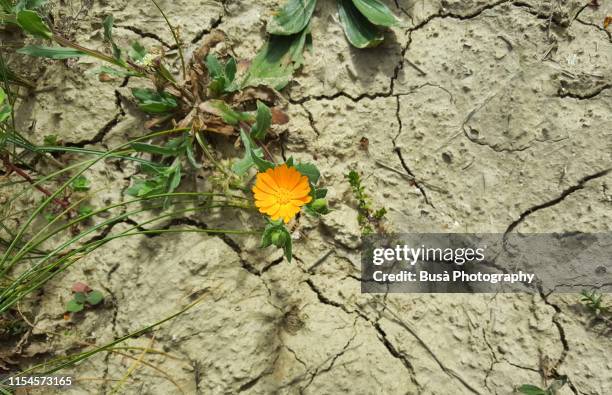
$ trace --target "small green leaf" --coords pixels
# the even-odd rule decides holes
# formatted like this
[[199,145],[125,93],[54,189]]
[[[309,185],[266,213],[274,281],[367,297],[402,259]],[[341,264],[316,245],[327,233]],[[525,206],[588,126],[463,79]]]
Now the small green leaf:
[[275,221],[267,219],[268,223],[262,235],[260,248],[264,248],[273,245],[283,249],[285,256],[289,262],[291,262],[292,256],[292,239],[290,234],[281,220]]
[[215,54],[209,53],[207,56],[206,60],[206,64],[209,74],[214,78],[223,76],[223,68]]
[[[15,7],[14,11],[18,13],[19,12],[25,10],[33,10],[38,8],[45,4],[48,0],[19,0],[15,6]],[[11,1],[7,1],[8,4]]]
[[288,0],[287,2],[278,12],[267,25],[267,30],[270,34],[277,35],[290,35],[298,33],[305,29],[311,18],[316,5],[317,0]]
[[178,105],[176,99],[171,95],[165,92],[159,92],[155,90],[146,88],[133,88],[132,93],[139,103],[139,108],[144,112],[157,114],[169,112],[175,109]]
[[538,387],[533,385],[526,384],[524,385],[523,385],[518,388],[518,392],[522,393],[526,395],[548,395],[547,391],[544,390]]
[[245,155],[240,161],[236,162],[232,165],[232,169],[237,175],[241,176],[245,174],[250,168],[256,164],[254,157],[260,160],[258,167],[265,168],[269,162],[263,160],[263,151],[259,148],[253,148],[253,143],[249,136],[243,131],[241,131],[240,134],[242,142],[245,148]]
[[104,298],[103,294],[99,291],[94,291],[88,292],[86,299],[87,303],[91,305],[96,305],[100,303]]
[[275,167],[274,163],[271,162],[264,159],[252,150],[251,151],[251,156],[255,165],[257,168],[259,172],[264,172],[269,169]]
[[114,19],[112,15],[108,15],[103,21],[104,35],[105,39],[111,44],[113,52],[113,56],[116,60],[121,61],[121,51],[119,47],[115,43],[113,39],[112,32],[113,25]]
[[80,205],[78,209],[78,214],[82,217],[91,215],[94,211],[94,209],[92,206],[88,205]]
[[57,146],[58,144],[58,139],[57,135],[45,135],[43,139],[44,144],[47,146]]
[[72,48],[56,47],[50,47],[34,45],[30,45],[22,48],[16,51],[16,52],[27,55],[37,57],[41,57],[58,60],[66,59],[71,58],[76,58],[87,55],[83,52]]
[[79,303],[73,299],[72,299],[67,303],[66,307],[66,311],[68,312],[75,313],[83,310],[84,306],[83,304]]
[[10,117],[11,113],[11,108],[9,103],[7,102],[5,103],[7,96],[5,92],[1,87],[0,89],[0,122],[3,122]]
[[225,66],[224,72],[227,79],[228,83],[232,83],[234,81],[237,70],[237,65],[236,61],[232,56],[228,61]]
[[28,10],[25,10],[18,12],[16,16],[18,24],[27,32],[32,35],[36,37],[42,38],[49,39],[53,36],[51,31],[48,27],[43,21],[41,17],[34,11]]
[[91,184],[89,180],[84,176],[83,175],[79,175],[76,179],[72,181],[71,186],[74,191],[78,191],[80,192],[87,191],[91,188]]
[[300,68],[304,62],[303,52],[310,40],[310,30],[308,26],[300,33],[289,36],[270,36],[268,41],[257,54],[246,73],[240,87],[266,85],[281,91],[289,82],[294,72]]
[[400,22],[386,5],[377,0],[352,0],[357,9],[372,23],[376,25],[389,27],[398,25]]
[[328,190],[324,188],[320,188],[322,189],[316,189],[314,195],[315,199],[319,199],[324,198],[326,197]]
[[384,37],[380,30],[365,17],[355,6],[351,0],[338,0],[339,14],[341,23],[347,38],[352,45],[358,48],[365,48],[374,47],[380,44],[384,39]]
[[129,55],[134,61],[141,62],[147,54],[147,52],[145,48],[140,43],[136,41],[137,42],[133,42],[132,46],[129,52]]
[[204,110],[220,117],[224,120],[223,121],[230,125],[237,125],[241,121],[251,121],[252,117],[250,114],[236,111],[229,106],[228,104],[221,100],[210,100],[200,105]]
[[270,108],[262,102],[258,100],[257,103],[257,110],[256,121],[251,130],[251,135],[254,139],[258,140],[262,140],[265,138],[267,131],[271,126],[272,116]]
[[74,299],[77,303],[82,304],[86,301],[87,298],[85,293],[81,292],[76,292],[73,297],[73,301]]
[[307,176],[309,180],[312,185],[316,185],[320,177],[320,173],[318,169],[314,164],[308,163],[299,163],[294,166],[301,174]]

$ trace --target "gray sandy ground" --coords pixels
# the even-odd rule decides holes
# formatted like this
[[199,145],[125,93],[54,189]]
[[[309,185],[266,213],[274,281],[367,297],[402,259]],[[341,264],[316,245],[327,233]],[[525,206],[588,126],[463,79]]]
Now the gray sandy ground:
[[[541,372],[553,369],[572,381],[560,394],[612,394],[612,341],[589,326],[591,317],[579,303],[579,295],[424,295],[420,294],[366,295],[360,293],[357,212],[344,176],[351,168],[360,171],[375,206],[388,208],[388,230],[412,232],[540,232],[563,231],[608,232],[612,230],[612,175],[600,173],[612,166],[612,39],[601,26],[604,16],[612,13],[612,2],[604,0],[598,10],[584,6],[587,1],[448,1],[388,1],[407,26],[390,30],[382,47],[362,52],[349,48],[338,25],[334,1],[321,1],[313,19],[314,46],[297,80],[286,91],[292,121],[279,129],[285,155],[318,163],[335,211],[320,222],[302,218],[291,264],[273,250],[259,251],[254,237],[224,239],[193,234],[138,237],[112,242],[80,262],[47,287],[39,303],[35,330],[47,340],[30,346],[24,353],[73,352],[84,342],[103,344],[169,315],[202,294],[205,301],[154,333],[127,342],[130,346],[151,347],[171,355],[149,353],[121,387],[121,393],[211,393],[510,394],[515,386],[526,383],[543,385]],[[19,108],[20,120],[35,141],[53,129],[64,141],[82,146],[112,147],[144,133],[142,116],[135,110],[121,81],[102,83],[90,71],[97,65],[85,58],[76,63],[49,63],[37,84],[54,88],[38,93]],[[249,59],[265,39],[264,21],[278,6],[278,1],[200,1],[159,1],[192,50],[214,28],[225,30],[238,56]],[[149,45],[169,47],[173,41],[160,16],[148,1],[96,1],[75,27],[80,42],[102,48],[101,18],[112,12],[119,27],[114,35],[125,44],[137,38]],[[108,393],[124,377],[141,353],[100,354],[73,369],[83,381],[66,393]],[[71,282],[84,281],[107,294],[103,308],[86,312],[80,320],[64,321],[62,315]],[[93,172],[94,185],[104,190],[93,203],[118,202],[136,169],[99,166]],[[192,216],[190,224],[222,224],[227,216],[212,217]],[[237,226],[249,224],[249,216],[231,219]],[[367,152],[359,146],[363,136],[370,141]]]

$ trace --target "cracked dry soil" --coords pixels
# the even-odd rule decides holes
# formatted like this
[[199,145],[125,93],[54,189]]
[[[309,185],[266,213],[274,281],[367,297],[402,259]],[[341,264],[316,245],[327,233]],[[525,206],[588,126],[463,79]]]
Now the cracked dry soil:
[[[275,251],[257,249],[257,239],[246,237],[206,237],[196,234],[144,236],[108,243],[47,286],[37,308],[35,333],[41,340],[30,345],[24,354],[77,351],[84,341],[101,345],[171,314],[198,295],[207,295],[203,302],[150,335],[130,340],[130,346],[156,348],[168,354],[148,353],[121,389],[126,393],[167,394],[268,393],[291,394],[510,394],[518,384],[543,384],[555,375],[567,375],[570,381],[559,394],[612,394],[612,340],[593,331],[577,295],[448,295],[408,294],[369,295],[360,293],[357,215],[344,174],[354,168],[361,172],[375,205],[388,208],[388,229],[400,232],[608,232],[612,230],[612,117],[612,37],[600,26],[604,16],[612,13],[612,1],[602,0],[598,9],[576,0],[451,0],[387,2],[408,24],[389,31],[382,47],[358,52],[348,46],[337,23],[334,1],[320,1],[312,23],[314,46],[295,82],[284,92],[289,102],[290,123],[276,130],[283,138],[275,153],[317,162],[329,189],[333,212],[318,223],[302,217],[291,265]],[[127,89],[137,82],[129,80],[103,83],[87,71],[97,67],[89,58],[73,63],[49,62],[37,82],[41,89],[18,108],[20,122],[29,128],[28,137],[35,141],[53,130],[70,146],[111,147],[144,133],[142,117],[130,102]],[[250,59],[265,39],[264,21],[278,6],[279,1],[160,0],[190,51],[215,27],[226,32],[237,56]],[[85,45],[102,48],[101,18],[112,13],[118,26],[115,39],[125,46],[137,37],[147,46],[171,47],[172,37],[150,2],[96,0],[81,16],[73,34]],[[140,355],[126,353],[101,354],[82,363],[71,372],[84,381],[64,393],[108,393]],[[103,308],[85,313],[79,322],[62,320],[64,302],[70,297],[66,284],[82,280],[109,295]],[[120,202],[135,168],[96,166],[93,182],[103,189],[91,204]],[[195,216],[169,226],[227,225],[227,215]],[[232,215],[229,221],[241,226],[249,219]],[[369,140],[367,151],[359,145],[363,136]]]

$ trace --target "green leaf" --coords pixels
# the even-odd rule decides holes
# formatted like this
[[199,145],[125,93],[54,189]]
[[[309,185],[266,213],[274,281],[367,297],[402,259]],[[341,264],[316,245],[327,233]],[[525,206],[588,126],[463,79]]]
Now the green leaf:
[[88,191],[91,187],[91,183],[85,176],[81,175],[76,178],[76,179],[72,181],[71,186],[74,191],[80,191],[78,192]]
[[100,303],[104,298],[103,294],[99,291],[92,291],[87,294],[87,296],[86,301],[91,305],[96,305]]
[[158,176],[152,179],[136,180],[132,186],[127,189],[125,193],[131,196],[138,197],[143,197],[160,194],[164,193],[166,184],[167,178],[162,176]]
[[257,168],[259,172],[264,172],[269,169],[275,167],[274,163],[271,162],[264,159],[260,156],[253,150],[251,150],[251,156],[255,165]]
[[288,0],[288,1],[267,25],[267,30],[270,34],[277,35],[291,35],[301,32],[308,24],[314,11],[316,4],[316,0]]
[[316,185],[320,177],[320,173],[318,169],[314,164],[308,163],[299,163],[294,166],[301,174],[307,176],[309,180],[312,185]]
[[56,47],[50,47],[34,45],[30,45],[17,50],[17,52],[23,54],[36,57],[41,57],[53,59],[58,60],[72,58],[76,58],[87,55],[83,52],[72,48]]
[[73,299],[72,299],[67,303],[66,307],[66,311],[68,312],[75,313],[83,310],[84,306],[83,304],[79,303]]
[[172,193],[180,185],[181,177],[181,168],[180,161],[177,160],[174,166],[171,167],[168,176],[168,181],[167,186],[166,193]]
[[265,85],[280,90],[284,88],[289,82],[294,72],[304,64],[303,51],[310,39],[310,30],[308,27],[300,33],[289,36],[270,36],[268,41],[257,54],[246,73],[244,79],[240,85],[241,87]]
[[237,70],[237,65],[236,60],[232,57],[231,57],[226,64],[224,70],[225,76],[227,79],[228,83],[232,83],[234,81]]
[[358,48],[363,48],[374,47],[380,44],[384,39],[384,37],[380,30],[365,17],[355,6],[351,0],[338,0],[339,14],[341,23],[347,38],[352,45]]
[[4,90],[0,87],[0,122],[3,122],[10,117],[11,113],[11,108],[9,103],[7,102],[5,103],[7,96]]
[[[16,3],[14,11],[17,13],[24,10],[33,10],[38,8],[45,4],[48,0],[21,0]],[[2,2],[3,7],[5,3],[9,3],[10,5],[10,1],[7,0],[6,2]]]
[[80,304],[82,304],[86,301],[87,297],[86,297],[85,293],[81,292],[76,292],[73,297],[73,300]]
[[132,93],[139,103],[139,108],[144,112],[157,114],[169,112],[175,109],[178,105],[176,99],[171,95],[165,92],[159,92],[155,90],[146,88],[133,88]]
[[317,199],[325,198],[327,194],[328,190],[326,188],[322,188],[320,189],[316,189],[314,194],[314,198]]
[[548,395],[547,391],[544,390],[538,387],[533,385],[526,384],[524,385],[523,385],[518,388],[518,392],[522,393],[526,395]]
[[79,216],[88,216],[92,214],[94,210],[94,209],[92,206],[88,205],[82,205],[78,208],[78,212]]
[[245,148],[245,155],[240,161],[236,162],[232,165],[232,171],[237,174],[241,176],[245,174],[252,166],[256,165],[254,157],[260,160],[258,167],[264,168],[268,162],[263,159],[263,153],[260,148],[256,149],[253,148],[253,143],[250,137],[243,131],[241,131],[240,134],[241,139]]
[[44,23],[42,19],[35,11],[27,10],[19,11],[16,16],[18,24],[27,32],[32,35],[36,37],[48,39],[52,38],[52,33],[48,26]]
[[251,135],[254,139],[258,140],[262,140],[265,138],[267,131],[271,126],[272,116],[270,108],[262,102],[258,100],[257,103],[257,110],[256,121],[251,130]]
[[284,254],[288,261],[291,262],[292,256],[292,239],[290,234],[283,224],[282,220],[274,221],[267,219],[268,223],[262,235],[260,248],[265,248],[269,246],[274,245],[284,250]]
[[147,54],[147,52],[145,48],[140,43],[136,41],[136,42],[132,43],[132,46],[128,54],[134,61],[142,61]]
[[251,121],[252,117],[250,114],[236,111],[229,106],[228,104],[221,100],[210,100],[204,103],[203,102],[205,110],[216,115],[221,117],[227,124],[232,125],[237,125],[241,121]]
[[113,56],[116,60],[121,61],[121,51],[119,47],[115,43],[113,39],[112,32],[113,25],[114,19],[112,15],[108,15],[103,21],[104,35],[105,39],[112,45]]
[[389,27],[398,25],[400,22],[386,5],[377,0],[352,0],[356,8],[372,23],[376,25]]
[[207,55],[206,62],[206,66],[210,75],[214,78],[218,77],[223,76],[223,68],[216,55],[210,53]]

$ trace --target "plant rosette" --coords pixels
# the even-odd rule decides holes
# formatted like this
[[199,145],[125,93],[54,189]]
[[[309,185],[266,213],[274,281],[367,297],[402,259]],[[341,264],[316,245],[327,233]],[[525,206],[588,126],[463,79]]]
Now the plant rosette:
[[92,290],[89,286],[80,282],[78,282],[73,285],[72,289],[73,295],[72,299],[68,301],[65,308],[67,313],[76,313],[82,311],[85,307],[89,307],[94,306],[99,304],[103,301],[104,297],[101,292],[96,290]]

